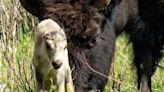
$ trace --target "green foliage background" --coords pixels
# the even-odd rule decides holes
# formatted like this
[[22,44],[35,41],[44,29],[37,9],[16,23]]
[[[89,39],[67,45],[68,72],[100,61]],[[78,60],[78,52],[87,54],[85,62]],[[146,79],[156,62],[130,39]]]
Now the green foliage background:
[[[25,11],[21,6],[18,0],[1,0],[0,3],[0,92],[33,92],[35,88],[35,86],[33,72],[31,61],[32,61],[32,56],[34,44],[34,36],[33,32],[38,21],[37,19]],[[124,33],[117,38],[115,53],[115,55],[113,59],[113,63],[110,71],[109,81],[104,90],[104,92],[137,92],[137,87],[136,89],[137,82],[135,74],[135,67],[132,67],[133,52],[131,43],[129,43],[128,37],[129,36]],[[157,70],[155,74],[152,79],[153,81],[152,85],[153,87],[153,92],[164,92],[164,70],[157,68]],[[160,65],[164,67],[164,59],[162,59]]]

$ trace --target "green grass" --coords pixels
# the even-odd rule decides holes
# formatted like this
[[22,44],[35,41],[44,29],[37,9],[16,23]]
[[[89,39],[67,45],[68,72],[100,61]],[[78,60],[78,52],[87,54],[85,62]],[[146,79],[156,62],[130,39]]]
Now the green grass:
[[[0,66],[1,64],[0,73],[0,92],[23,92],[25,91],[30,92],[30,90],[33,90],[34,86],[34,81],[32,68],[31,64],[32,58],[32,54],[34,43],[33,35],[32,31],[30,32],[23,24],[18,31],[19,33],[18,37],[13,38],[13,39],[8,41],[8,45],[6,50],[6,48],[2,48],[1,54]],[[2,43],[2,45],[6,45],[6,43]]]
[[[110,90],[110,92],[139,92],[137,90],[137,77],[135,76],[136,72],[135,68],[132,63],[133,57],[132,45],[133,44],[129,43],[128,36],[124,34],[121,34],[117,39],[116,43],[116,47],[114,61],[114,66],[111,70],[110,77],[117,81],[109,81],[108,86],[107,84],[105,91],[103,92],[109,92],[108,90]],[[157,68],[157,69],[152,79],[152,86],[153,92],[164,92],[164,70]],[[162,59],[160,65],[163,66],[164,66],[164,59]]]

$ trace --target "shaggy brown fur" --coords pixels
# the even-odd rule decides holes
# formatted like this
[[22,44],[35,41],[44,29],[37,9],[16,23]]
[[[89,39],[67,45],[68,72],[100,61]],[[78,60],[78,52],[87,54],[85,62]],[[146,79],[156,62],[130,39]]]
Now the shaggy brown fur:
[[87,6],[85,0],[78,0],[80,1],[70,3],[70,1],[68,0],[61,0],[60,2],[58,1],[51,3],[47,3],[46,0],[42,2],[42,6],[40,9],[42,10],[41,13],[43,19],[50,18],[51,18],[57,22],[60,26],[64,27],[68,36],[66,37],[70,37],[73,38],[78,37],[86,39],[89,38],[93,38],[100,34],[101,32],[101,28],[102,22],[103,22],[105,18],[104,17],[98,10],[98,9],[92,6]]

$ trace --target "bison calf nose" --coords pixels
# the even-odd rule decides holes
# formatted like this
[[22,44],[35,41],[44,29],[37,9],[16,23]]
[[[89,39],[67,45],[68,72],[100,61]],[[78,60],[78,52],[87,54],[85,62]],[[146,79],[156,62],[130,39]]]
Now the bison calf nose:
[[52,65],[54,68],[55,69],[57,69],[61,67],[62,63],[59,61],[54,61],[53,60]]

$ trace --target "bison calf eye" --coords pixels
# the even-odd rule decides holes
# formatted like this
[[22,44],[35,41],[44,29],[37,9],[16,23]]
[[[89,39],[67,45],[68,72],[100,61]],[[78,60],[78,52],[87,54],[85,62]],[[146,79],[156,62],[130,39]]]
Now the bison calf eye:
[[46,49],[51,49],[50,45],[46,43]]

